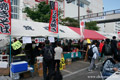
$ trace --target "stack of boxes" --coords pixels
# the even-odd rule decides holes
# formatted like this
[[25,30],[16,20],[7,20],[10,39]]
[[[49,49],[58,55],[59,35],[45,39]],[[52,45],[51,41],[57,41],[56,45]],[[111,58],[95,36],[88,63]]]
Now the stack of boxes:
[[72,61],[72,59],[68,59],[70,58],[66,59],[66,65],[70,65]]
[[34,68],[35,72],[37,72],[41,78],[43,75],[43,62],[42,64],[43,60],[43,57],[37,57],[37,59],[36,57],[37,61],[35,65],[34,64]]

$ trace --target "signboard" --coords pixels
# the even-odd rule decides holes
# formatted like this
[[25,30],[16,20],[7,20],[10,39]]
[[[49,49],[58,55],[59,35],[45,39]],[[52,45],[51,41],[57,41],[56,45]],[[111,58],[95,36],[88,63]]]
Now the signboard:
[[45,42],[45,38],[35,38],[35,43],[38,43]]
[[31,37],[22,37],[23,43],[32,43]]
[[55,2],[55,9],[53,9],[55,10],[51,9],[51,14],[49,24],[49,31],[51,32],[58,33],[58,4],[59,3]]
[[95,18],[92,18],[84,19],[85,22],[96,21],[98,21],[105,20],[105,16],[97,17],[92,16]]
[[12,46],[13,50],[15,50],[19,49],[22,45],[23,44],[19,41],[17,41],[13,43]]
[[53,37],[48,37],[48,39],[51,43],[54,42],[55,42],[55,38]]
[[6,34],[10,35],[11,33],[11,7],[10,0],[0,0],[0,34]]

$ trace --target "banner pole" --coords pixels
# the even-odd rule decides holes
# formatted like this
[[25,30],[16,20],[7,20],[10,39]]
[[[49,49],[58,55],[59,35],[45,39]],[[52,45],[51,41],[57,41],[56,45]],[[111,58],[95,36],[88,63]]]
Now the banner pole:
[[10,64],[11,62],[11,34],[10,36]]
[[58,4],[58,42],[59,40],[59,2]]

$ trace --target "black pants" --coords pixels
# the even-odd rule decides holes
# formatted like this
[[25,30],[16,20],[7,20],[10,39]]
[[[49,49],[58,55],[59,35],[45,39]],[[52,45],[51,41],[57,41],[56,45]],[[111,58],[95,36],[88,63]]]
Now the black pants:
[[54,63],[53,65],[54,61],[52,60],[43,60],[43,74],[44,80],[46,80],[47,76],[47,68],[48,70],[48,74],[51,74],[53,71],[53,67]]
[[[54,69],[56,70],[57,67],[57,71],[60,71],[59,66],[60,68],[60,60],[54,60]],[[57,65],[57,66],[56,67],[56,65]]]

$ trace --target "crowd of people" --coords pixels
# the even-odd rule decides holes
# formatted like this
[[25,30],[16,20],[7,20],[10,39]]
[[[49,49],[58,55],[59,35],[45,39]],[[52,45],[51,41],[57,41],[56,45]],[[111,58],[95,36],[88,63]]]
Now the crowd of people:
[[[103,63],[101,68],[101,72],[104,79],[108,78],[110,76],[115,72],[119,70],[120,70],[120,41],[118,41],[116,40],[116,36],[113,36],[112,40],[108,39],[108,38],[104,40],[101,41],[98,48],[98,45],[97,47],[98,42],[95,40],[94,39],[91,45],[93,45],[89,48],[88,53],[88,58],[90,61],[90,65],[88,69],[88,71],[91,71],[97,68],[96,64],[95,66],[95,61],[98,57]],[[92,49],[93,53],[93,54],[94,55],[90,56],[90,49]]]
[[[92,40],[92,42],[90,43],[84,42],[86,41],[74,40],[57,40],[56,39],[54,43],[50,43],[50,42],[47,38],[44,43],[40,43],[33,48],[33,44],[26,44],[24,48],[24,53],[25,53],[27,58],[25,59],[27,60],[29,65],[34,65],[36,60],[37,55],[38,56],[42,56],[43,58],[43,74],[44,80],[51,80],[51,79],[51,78],[55,77],[55,74],[58,74],[60,78],[60,80],[62,80],[62,75],[61,75],[59,67],[60,67],[61,54],[64,52],[70,52],[75,51],[75,48],[78,48],[81,53],[82,57],[80,58],[84,59],[89,60],[90,64],[88,71],[90,72],[98,67],[95,64],[96,59],[98,59],[103,62],[101,70],[103,76],[106,78],[114,73],[114,72],[119,70],[120,66],[120,41],[117,41],[115,36],[114,35],[112,40],[109,39],[101,40],[101,42],[97,40]],[[14,50],[12,48],[12,54],[13,56],[21,53],[21,49],[23,48],[18,48],[20,49]],[[92,54],[90,56],[90,50],[92,50]],[[57,79],[53,79],[52,80],[56,80]],[[16,41],[15,39],[14,42]],[[48,74],[47,72],[48,70]]]

